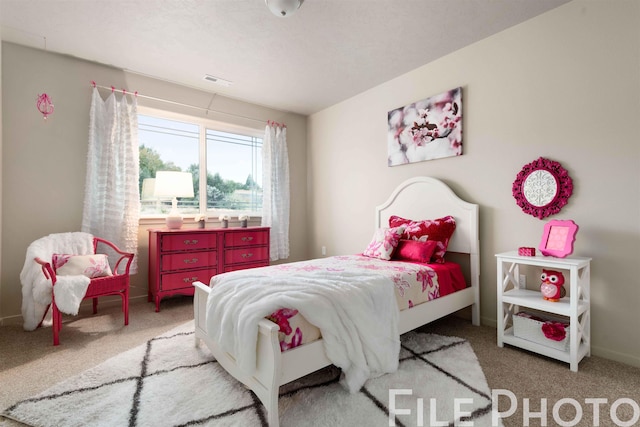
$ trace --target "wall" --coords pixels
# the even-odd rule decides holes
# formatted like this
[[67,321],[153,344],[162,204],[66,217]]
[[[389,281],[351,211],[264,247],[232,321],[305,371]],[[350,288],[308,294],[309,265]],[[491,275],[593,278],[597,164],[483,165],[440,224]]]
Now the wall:
[[[91,80],[101,85],[123,88],[145,95],[205,107],[228,114],[208,113],[208,118],[263,130],[268,119],[287,124],[291,182],[291,261],[307,259],[306,217],[306,117],[267,108],[129,73],[116,68],[4,42],[2,48],[3,123],[4,141],[2,161],[2,242],[0,294],[0,321],[20,322],[21,296],[19,274],[25,261],[26,248],[34,240],[50,233],[80,230],[81,224],[88,138]],[[163,222],[143,221],[139,233],[139,273],[132,278],[131,298],[147,298],[147,228],[163,226]],[[35,106],[36,96],[44,92],[51,95],[56,111],[45,122]],[[138,105],[172,110],[179,113],[206,115],[198,110],[182,108],[138,97]]]
[[[384,201],[399,183],[412,176],[427,175],[443,179],[462,198],[480,205],[481,252],[481,313],[484,324],[496,325],[496,263],[494,254],[524,246],[538,246],[545,222],[523,213],[512,198],[511,185],[522,166],[542,156],[560,162],[572,176],[575,190],[567,206],[553,218],[574,220],[580,225],[574,255],[592,256],[592,353],[640,366],[640,332],[637,313],[640,302],[640,291],[637,266],[640,254],[640,131],[637,125],[640,114],[640,3],[634,0],[607,2],[577,0],[456,52],[309,117],[308,126],[309,210],[312,219],[309,240],[311,256],[320,256],[320,246],[326,246],[329,255],[361,252],[372,236],[373,208]],[[387,168],[386,137],[386,116],[388,111],[458,86],[463,86],[464,155],[454,158],[443,159]]]
[[[0,43],[0,225],[2,222],[2,175],[3,177],[2,168],[2,161],[1,163],[2,155],[2,133],[3,135],[2,127],[3,129],[2,122],[2,43]],[[0,278],[2,273],[2,230],[0,226]],[[0,320],[2,317],[2,294],[0,291]],[[0,25],[0,35],[2,30]]]

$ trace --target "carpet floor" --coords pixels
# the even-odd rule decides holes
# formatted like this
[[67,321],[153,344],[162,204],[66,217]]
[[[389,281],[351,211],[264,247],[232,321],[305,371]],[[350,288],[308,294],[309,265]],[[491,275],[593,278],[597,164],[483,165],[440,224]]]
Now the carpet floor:
[[[202,425],[267,426],[264,408],[254,395],[222,369],[215,361],[205,347],[194,347],[193,325],[192,321],[112,358],[31,398],[16,403],[4,412],[4,416],[32,426],[97,426]],[[350,394],[339,384],[340,370],[331,366],[281,388],[279,403],[281,426],[387,426],[391,420],[399,426],[434,425],[453,425],[466,420],[477,426],[490,426],[491,392],[473,350],[466,340],[427,333],[411,332],[402,336],[402,347],[398,372],[369,380],[359,393]],[[389,417],[390,408],[397,408],[395,417]]]
[[[491,390],[506,389],[515,395],[514,412],[502,419],[505,427],[521,427],[528,423],[531,427],[560,425],[554,420],[553,407],[564,399],[572,399],[580,404],[583,414],[578,426],[590,426],[598,424],[603,427],[629,424],[640,412],[624,398],[640,404],[640,368],[634,367],[593,355],[580,361],[579,372],[571,372],[567,364],[510,346],[499,348],[496,344],[496,328],[488,326],[474,327],[467,319],[452,315],[421,327],[418,331],[445,336],[453,336],[465,339],[473,348]],[[20,324],[6,324],[0,327],[0,411],[28,398],[132,348],[193,319],[192,297],[175,297],[162,300],[160,313],[156,313],[154,304],[147,303],[145,298],[131,300],[130,325],[123,326],[119,304],[104,304],[97,315],[92,315],[90,304],[82,308],[79,316],[65,316],[60,346],[51,346],[51,328],[41,328],[33,332],[25,332]],[[541,402],[546,402],[546,420],[526,416],[524,411],[525,399],[529,401],[531,412],[540,411]],[[559,408],[558,419],[570,421],[575,417],[574,407],[565,404]],[[595,419],[592,407],[584,402],[594,398],[607,401],[599,407],[599,419]],[[0,417],[0,426],[16,427],[22,424]],[[500,399],[499,411],[508,410],[510,402]],[[624,402],[614,408],[617,419],[611,420],[611,409],[616,402]],[[426,418],[425,425],[430,425]]]

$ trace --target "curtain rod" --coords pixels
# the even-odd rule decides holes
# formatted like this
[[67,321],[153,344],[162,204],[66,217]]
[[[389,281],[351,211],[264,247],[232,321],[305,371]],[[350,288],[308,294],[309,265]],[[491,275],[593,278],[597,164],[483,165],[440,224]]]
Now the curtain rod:
[[202,107],[189,104],[182,103],[170,100],[146,95],[139,94],[137,91],[133,92],[128,91],[125,89],[117,89],[113,86],[107,87],[108,86],[97,85],[95,81],[91,81],[92,87],[100,89],[110,90],[113,92],[119,92],[126,96],[127,94],[155,101],[165,102],[170,104],[200,110],[206,113],[212,112],[213,113],[222,114],[235,117],[254,121],[264,123],[269,123],[270,121],[239,115],[211,109],[206,107]]

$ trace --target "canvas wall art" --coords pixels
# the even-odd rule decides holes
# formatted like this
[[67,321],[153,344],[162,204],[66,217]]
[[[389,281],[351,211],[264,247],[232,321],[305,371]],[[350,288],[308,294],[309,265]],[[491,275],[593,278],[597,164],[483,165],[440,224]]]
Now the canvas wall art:
[[462,141],[462,88],[459,87],[448,91],[388,112],[388,165],[393,166],[417,162],[461,155],[463,146]]

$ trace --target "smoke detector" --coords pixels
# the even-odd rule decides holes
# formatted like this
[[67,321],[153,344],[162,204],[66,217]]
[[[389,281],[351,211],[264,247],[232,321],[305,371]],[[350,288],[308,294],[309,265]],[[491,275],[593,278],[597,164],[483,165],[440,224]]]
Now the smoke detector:
[[229,87],[232,83],[231,81],[227,80],[207,74],[206,73],[202,79],[222,86]]

